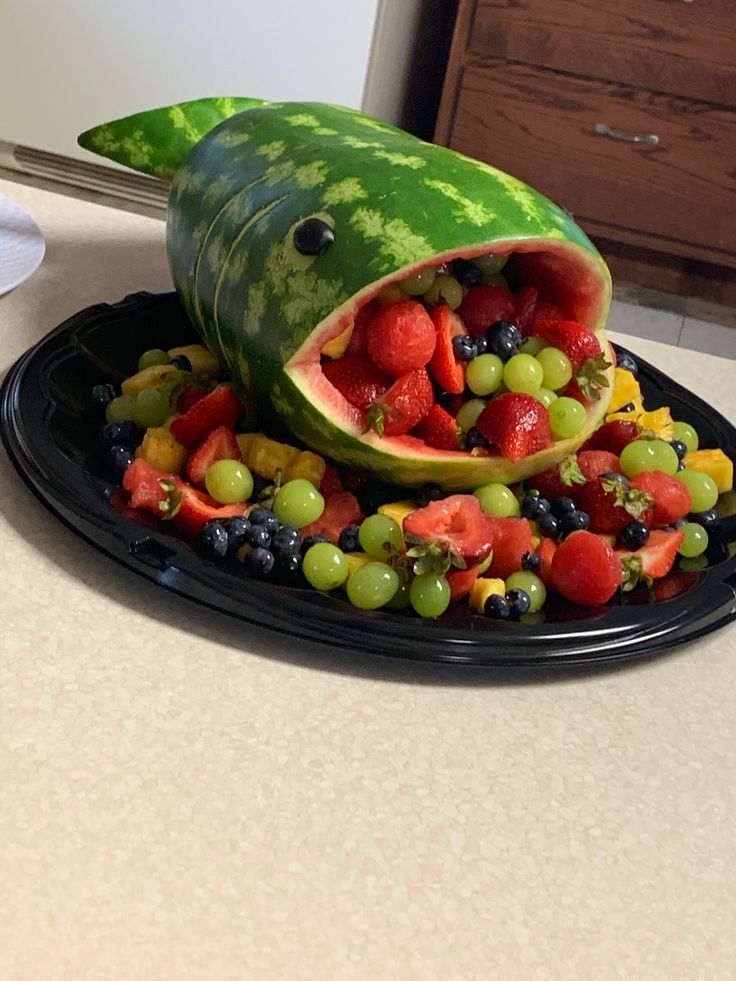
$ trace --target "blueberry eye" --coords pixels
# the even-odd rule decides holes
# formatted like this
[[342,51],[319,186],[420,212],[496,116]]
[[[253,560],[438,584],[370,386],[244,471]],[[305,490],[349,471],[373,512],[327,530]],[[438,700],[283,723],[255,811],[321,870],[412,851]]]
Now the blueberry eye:
[[335,238],[333,229],[322,219],[315,217],[311,217],[300,223],[295,229],[293,235],[294,246],[300,254],[316,256],[323,254],[333,243]]

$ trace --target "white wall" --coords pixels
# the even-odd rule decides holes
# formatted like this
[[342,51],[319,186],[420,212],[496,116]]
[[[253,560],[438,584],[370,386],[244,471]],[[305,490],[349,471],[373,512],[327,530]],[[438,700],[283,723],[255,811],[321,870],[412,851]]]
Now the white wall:
[[[255,96],[271,100],[317,100],[361,107],[379,0],[115,0],[0,0],[0,140],[93,160],[75,145],[76,134],[99,122],[146,108],[209,95]],[[382,0],[387,7],[412,7],[417,0]],[[390,76],[384,83],[382,95],[395,89]],[[375,65],[382,72],[380,51],[373,51]]]

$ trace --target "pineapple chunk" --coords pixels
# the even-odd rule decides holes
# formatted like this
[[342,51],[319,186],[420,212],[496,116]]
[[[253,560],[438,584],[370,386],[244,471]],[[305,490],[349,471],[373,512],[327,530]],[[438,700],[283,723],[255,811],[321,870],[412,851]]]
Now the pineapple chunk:
[[267,480],[273,480],[279,470],[283,476],[291,462],[300,452],[297,448],[273,440],[262,434],[257,434],[251,444],[246,462],[250,470]]
[[187,357],[192,366],[192,372],[198,376],[216,377],[220,370],[220,365],[218,360],[215,356],[206,346],[199,344],[192,344],[173,348],[167,352],[170,358],[180,355]]
[[172,371],[178,370],[174,365],[169,364],[167,365],[155,365],[144,369],[129,377],[123,381],[121,387],[123,394],[128,395],[135,398],[140,392],[147,388],[159,388],[164,382],[165,376]]
[[297,455],[290,460],[281,478],[285,481],[300,478],[309,480],[318,489],[325,474],[326,464],[324,458],[310,451],[297,451]]
[[402,500],[395,502],[390,502],[379,507],[378,512],[393,519],[401,527],[403,527],[403,520],[410,514],[417,510],[417,506],[415,502],[411,500]]
[[732,460],[719,448],[717,449],[702,449],[688,452],[683,461],[686,467],[708,475],[715,483],[720,494],[731,491],[733,487],[734,466]]
[[322,349],[321,354],[326,357],[333,359],[341,357],[345,352],[351,339],[355,325],[351,323],[338,335],[326,343]]
[[135,455],[142,458],[153,467],[164,472],[182,474],[187,460],[188,450],[175,439],[166,426],[148,428]]
[[[644,411],[643,400],[639,383],[633,374],[627,370],[617,367],[615,369],[614,388],[610,404],[612,411],[606,415],[606,422],[617,420],[633,421]],[[617,411],[628,404],[633,404],[633,409],[626,412]]]
[[658,438],[668,442],[672,440],[673,436],[673,421],[669,407],[665,406],[655,410],[641,413],[636,421],[640,431],[645,430],[651,430]]
[[259,434],[252,432],[247,433],[240,433],[236,434],[236,438],[241,454],[242,460],[248,465],[250,449],[254,441]]
[[486,601],[491,595],[496,594],[504,596],[506,591],[504,580],[499,578],[478,578],[471,588],[469,594],[469,604],[472,609],[479,613],[483,613]]

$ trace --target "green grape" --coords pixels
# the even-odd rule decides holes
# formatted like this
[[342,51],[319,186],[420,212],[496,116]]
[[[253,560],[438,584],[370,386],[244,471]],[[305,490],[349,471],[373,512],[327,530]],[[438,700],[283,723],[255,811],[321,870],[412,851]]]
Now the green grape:
[[503,373],[503,380],[509,391],[527,394],[533,394],[541,387],[544,373],[542,367],[535,357],[520,353],[511,357],[504,366]]
[[121,422],[134,419],[135,407],[136,401],[132,396],[126,395],[121,395],[111,400],[107,405],[105,409],[105,418],[108,423]]
[[515,495],[506,485],[499,483],[488,483],[478,488],[473,492],[475,497],[479,500],[482,510],[487,514],[493,517],[520,517],[520,508],[518,499]]
[[470,399],[464,403],[458,411],[456,417],[457,424],[463,432],[468,432],[476,423],[478,418],[486,406],[486,402],[481,399]]
[[323,542],[311,546],[306,552],[303,558],[302,569],[305,577],[312,587],[319,590],[329,591],[338,587],[347,579],[349,569],[344,553],[334,545],[328,542]]
[[492,277],[498,274],[505,266],[508,260],[508,255],[490,254],[475,257],[472,261],[481,271],[484,275],[484,279]]
[[687,486],[691,495],[691,511],[699,513],[713,508],[718,500],[719,492],[716,484],[710,476],[689,468],[675,473],[675,476]]
[[508,281],[505,276],[500,273],[490,276],[484,276],[483,281],[483,285],[496,286],[501,286],[507,289],[509,288]]
[[435,618],[441,616],[445,611],[450,603],[451,593],[449,584],[444,576],[432,572],[428,572],[415,577],[411,584],[410,591],[411,605],[419,616],[426,618]]
[[171,407],[166,393],[156,388],[145,388],[135,397],[134,420],[137,424],[145,428],[162,426],[171,413]]
[[364,519],[360,526],[358,536],[360,545],[366,553],[373,558],[386,561],[392,550],[401,550],[404,544],[403,533],[397,522],[386,515],[376,513]]
[[686,445],[689,452],[693,452],[699,448],[699,438],[695,429],[690,425],[684,422],[679,421],[675,421],[673,425],[673,439],[682,441]]
[[279,490],[274,502],[273,509],[278,519],[284,524],[291,524],[298,528],[306,526],[319,518],[324,510],[324,498],[309,480],[301,477],[284,483]]
[[377,561],[368,563],[358,568],[347,580],[347,597],[353,605],[361,609],[376,609],[387,604],[395,595],[399,587],[399,577],[395,570],[383,563]]
[[500,358],[494,354],[487,353],[479,356],[468,362],[466,370],[466,384],[475,395],[483,396],[493,394],[499,387],[504,375],[504,365]]
[[254,482],[251,472],[244,463],[230,459],[223,459],[216,462],[209,467],[205,475],[205,485],[207,492],[220,504],[234,504],[243,503],[249,499],[253,492]]
[[585,424],[588,415],[581,403],[572,398],[563,396],[555,399],[548,408],[550,425],[553,435],[562,438],[569,438],[578,434]]
[[386,605],[388,608],[397,609],[404,609],[411,605],[410,590],[410,583],[406,581],[400,581],[397,591],[392,598]]
[[707,531],[700,524],[692,522],[687,522],[682,527],[685,537],[679,549],[679,554],[686,558],[694,558],[704,553],[708,547],[709,539]]
[[551,405],[558,397],[555,392],[545,387],[541,387],[534,393],[534,397],[541,402],[548,410]]
[[626,477],[633,478],[643,472],[659,470],[669,475],[676,475],[679,462],[676,452],[669,443],[659,439],[637,439],[625,446],[620,455],[620,467]]
[[537,353],[537,359],[543,370],[543,386],[555,391],[565,387],[572,378],[573,370],[571,360],[562,350],[552,347],[547,347]]
[[541,578],[533,572],[521,570],[513,573],[509,576],[505,583],[505,587],[507,591],[516,588],[524,590],[529,596],[531,601],[530,612],[534,613],[540,610],[544,605],[547,593],[545,585]]
[[160,365],[166,365],[170,364],[171,360],[167,352],[161,349],[150,349],[141,354],[138,361],[138,369],[143,370],[149,367]]
[[546,349],[548,345],[547,342],[538,336],[527,336],[522,342],[519,348],[519,353],[524,353],[536,357],[541,350]]
[[421,270],[407,277],[401,281],[401,286],[404,292],[412,296],[417,296],[425,294],[432,286],[437,275],[437,269],[433,267]]
[[431,304],[446,303],[454,310],[458,308],[462,302],[464,295],[463,288],[459,282],[455,277],[444,274],[438,274],[434,280],[431,286],[424,295],[424,299]]

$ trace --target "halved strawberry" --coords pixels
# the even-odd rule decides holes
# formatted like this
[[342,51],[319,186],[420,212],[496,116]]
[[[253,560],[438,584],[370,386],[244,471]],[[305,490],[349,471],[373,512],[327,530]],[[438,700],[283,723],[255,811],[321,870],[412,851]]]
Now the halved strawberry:
[[503,286],[490,286],[482,285],[469,288],[457,312],[470,334],[484,334],[490,325],[500,320],[513,320],[515,315],[515,299],[510,290]]
[[188,448],[192,448],[201,442],[209,432],[219,426],[234,427],[243,410],[243,406],[229,385],[219,385],[209,393],[192,405],[186,413],[173,420],[169,429],[177,441]]
[[407,299],[390,304],[380,309],[368,323],[366,340],[368,353],[378,368],[394,377],[399,377],[410,371],[427,366],[434,352],[436,341],[435,326],[425,308],[419,301]]
[[478,499],[469,494],[455,494],[434,502],[407,515],[403,522],[403,531],[410,545],[413,539],[432,544],[452,555],[461,557],[467,565],[479,564],[487,557],[493,545],[494,531],[493,521],[481,508]]
[[446,450],[459,450],[458,433],[458,427],[455,418],[435,402],[431,407],[429,411],[413,430],[411,434],[423,440],[427,445],[437,449]]
[[532,332],[532,328],[538,297],[538,290],[532,286],[524,286],[514,296],[515,308],[514,321],[523,335],[526,336]]
[[485,438],[497,446],[501,454],[508,459],[518,461],[545,448],[550,444],[551,438],[548,410],[543,404],[531,395],[513,392],[506,392],[492,399],[481,413],[476,422],[477,427]]
[[225,426],[219,426],[210,432],[201,443],[190,455],[187,462],[187,477],[193,483],[204,487],[206,472],[217,460],[227,459],[242,461],[242,456],[233,430]]
[[659,471],[644,472],[632,479],[631,486],[637,490],[647,493],[654,499],[654,513],[652,517],[652,525],[662,527],[673,524],[680,519],[685,518],[692,508],[692,501],[689,489],[683,482],[674,477]]
[[468,333],[460,319],[447,304],[440,304],[432,309],[430,315],[436,331],[436,343],[433,355],[428,365],[428,370],[432,378],[449,394],[461,394],[465,387],[465,375],[462,363],[457,360],[453,349],[452,338]]
[[582,450],[605,450],[619,456],[625,446],[639,437],[636,425],[633,421],[614,420],[599,427],[583,445]]
[[595,334],[583,325],[573,320],[535,319],[534,328],[534,333],[544,339],[552,346],[564,351],[571,360],[575,374],[581,369],[584,363],[601,352],[600,342]]
[[363,411],[391,386],[392,378],[380,369],[364,354],[346,354],[342,357],[325,363],[322,368],[324,375],[349,403]]
[[617,555],[604,538],[589,531],[575,531],[559,544],[551,563],[552,585],[563,597],[581,606],[598,606],[610,600],[621,584],[621,566]]
[[579,467],[576,454],[571,454],[563,459],[559,464],[540,472],[525,481],[525,486],[539,491],[540,495],[548,500],[561,496],[573,496],[573,489],[578,485],[585,483],[586,478]]
[[652,498],[648,493],[628,487],[624,481],[599,475],[579,488],[576,495],[577,506],[589,515],[590,523],[589,528],[593,532],[618,536],[626,524],[633,520],[639,520],[648,527],[651,523],[654,512],[654,506]]
[[206,523],[214,519],[224,520],[231,517],[241,516],[246,513],[247,505],[240,504],[221,505],[208,495],[177,477],[168,491],[163,517],[170,520],[180,529],[188,534],[199,535]]
[[348,525],[359,523],[364,517],[357,498],[350,492],[344,491],[330,495],[325,501],[325,505],[322,515],[315,521],[300,530],[303,538],[318,534],[325,535],[333,544],[337,545],[341,531]]
[[640,581],[648,579],[653,580],[664,577],[671,570],[685,536],[681,530],[655,530],[650,532],[649,540],[645,546],[633,552],[625,549],[617,549],[616,553],[623,569],[622,588],[627,591],[633,588]]
[[493,531],[493,555],[491,563],[486,575],[492,577],[504,579],[522,568],[522,559],[525,554],[533,550],[532,533],[528,519],[511,517],[503,518],[496,517],[490,519]]
[[408,434],[429,411],[434,402],[434,391],[427,371],[422,366],[401,376],[368,407],[365,417],[364,431],[372,429],[380,436],[394,436]]

